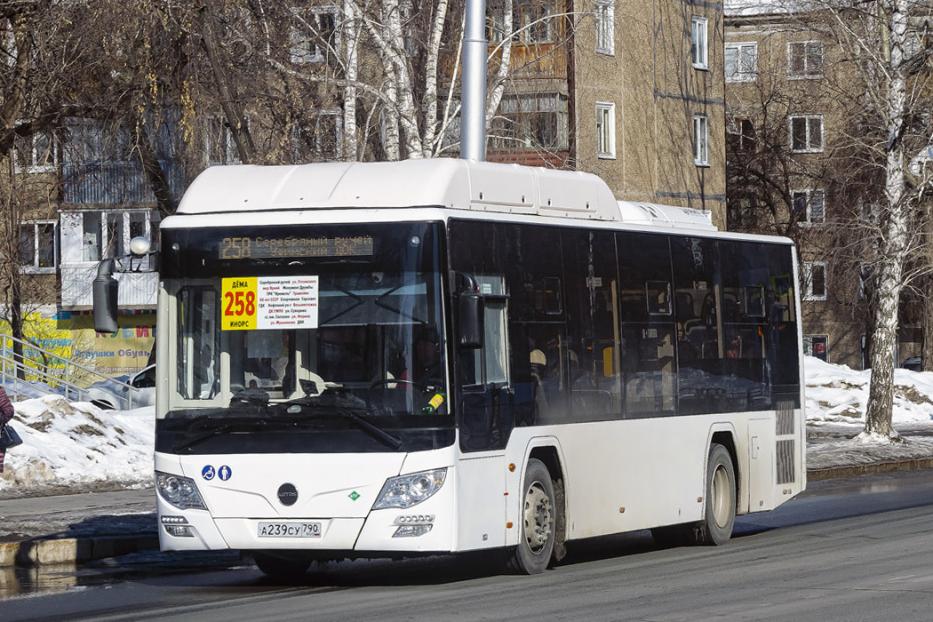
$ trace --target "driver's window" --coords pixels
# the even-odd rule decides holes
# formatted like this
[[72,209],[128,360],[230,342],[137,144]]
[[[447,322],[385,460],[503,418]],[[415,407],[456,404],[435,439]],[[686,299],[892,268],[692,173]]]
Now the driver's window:
[[507,329],[507,309],[504,276],[476,275],[475,279],[483,296],[487,296],[484,306],[484,347],[474,352],[474,367],[477,384],[504,384],[509,382],[507,346],[508,342]]
[[212,399],[217,393],[219,387],[217,335],[217,322],[218,312],[216,291],[210,287],[185,287],[178,293],[178,334],[176,348],[176,354],[178,363],[177,378],[177,391],[185,399]]

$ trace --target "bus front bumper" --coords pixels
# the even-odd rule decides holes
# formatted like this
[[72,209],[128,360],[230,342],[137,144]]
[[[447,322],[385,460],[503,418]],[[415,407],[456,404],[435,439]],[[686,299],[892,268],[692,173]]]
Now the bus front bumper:
[[[406,553],[451,552],[456,549],[455,491],[456,485],[455,468],[448,471],[446,484],[431,497],[413,507],[372,510],[364,517],[290,517],[274,516],[246,517],[213,517],[208,510],[179,510],[157,495],[160,546],[163,551],[240,549],[247,550],[294,550],[344,552],[350,555],[365,556],[366,552],[381,553]],[[303,524],[312,526],[303,534],[293,533],[284,536],[262,535],[263,531],[275,533],[284,529],[299,531]]]

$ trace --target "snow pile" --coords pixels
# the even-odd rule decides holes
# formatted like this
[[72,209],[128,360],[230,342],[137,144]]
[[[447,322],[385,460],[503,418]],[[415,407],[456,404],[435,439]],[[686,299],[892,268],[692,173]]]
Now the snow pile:
[[76,490],[85,490],[101,484],[131,486],[149,484],[152,479],[154,432],[154,407],[148,407],[127,411],[105,411],[87,403],[70,403],[61,396],[50,395],[16,403],[13,425],[23,439],[23,444],[7,452],[5,473],[0,474],[0,495],[17,495],[33,490],[63,487]]
[[[871,374],[870,370],[855,371],[846,366],[830,364],[813,357],[805,357],[804,364],[806,388],[806,407],[808,423],[830,422],[864,424]],[[915,372],[904,369],[896,369],[894,380],[895,388],[893,421],[895,425],[914,424],[933,421],[933,372]]]

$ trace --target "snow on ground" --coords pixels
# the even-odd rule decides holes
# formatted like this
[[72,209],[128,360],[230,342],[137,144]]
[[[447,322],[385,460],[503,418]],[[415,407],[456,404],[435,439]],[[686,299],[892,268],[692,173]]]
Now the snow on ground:
[[893,423],[906,443],[891,443],[885,439],[862,436],[868,397],[871,372],[852,370],[846,366],[830,364],[813,357],[805,357],[806,405],[808,432],[808,469],[927,458],[933,458],[933,373],[895,369],[895,389]]
[[[860,371],[853,370],[843,365],[830,364],[813,357],[805,357],[804,362],[806,385],[807,419],[809,423],[824,422],[863,423],[869,394],[870,370]],[[895,369],[894,424],[910,424],[933,421],[933,372],[915,372],[904,369]]]
[[23,444],[7,452],[5,473],[0,474],[0,496],[17,496],[31,490],[63,489],[87,490],[102,485],[138,486],[150,484],[153,476],[154,408],[149,407],[126,411],[112,411],[102,410],[88,403],[70,403],[61,396],[51,395],[15,403],[14,427],[23,439]]

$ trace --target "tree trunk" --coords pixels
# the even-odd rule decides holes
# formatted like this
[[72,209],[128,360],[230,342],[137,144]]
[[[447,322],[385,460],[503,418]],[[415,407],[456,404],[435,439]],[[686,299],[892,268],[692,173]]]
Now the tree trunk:
[[886,147],[885,191],[886,215],[881,242],[881,260],[877,283],[877,300],[875,328],[872,351],[872,374],[866,415],[865,434],[894,438],[898,436],[892,424],[894,388],[893,376],[897,344],[899,304],[903,283],[903,268],[910,236],[910,205],[905,195],[904,149],[902,139],[907,97],[907,76],[904,51],[907,32],[908,0],[889,0],[886,7],[891,21],[885,25],[890,36],[890,67],[886,101],[887,140]]
[[202,24],[202,43],[213,75],[221,106],[233,139],[236,145],[240,161],[244,164],[254,163],[255,158],[255,148],[245,116],[235,98],[228,77],[223,68],[216,36],[214,18],[207,5],[200,8]]
[[933,276],[927,275],[923,278],[922,291],[922,317],[921,321],[922,337],[921,362],[923,371],[933,371]]
[[487,132],[491,130],[492,122],[498,110],[505,88],[510,68],[513,24],[513,0],[504,0],[502,8],[503,14],[503,40],[501,44],[501,55],[498,69],[489,90],[485,120]]
[[343,158],[347,161],[356,161],[359,156],[356,116],[357,112],[357,89],[354,84],[358,78],[358,45],[360,30],[360,26],[354,10],[354,3],[349,0],[345,0],[343,5],[345,60],[345,76],[348,84],[344,87],[343,98]]
[[150,141],[143,119],[134,113],[133,118],[133,128],[134,140],[146,178],[155,197],[160,212],[163,217],[173,214],[177,206],[168,181]]

